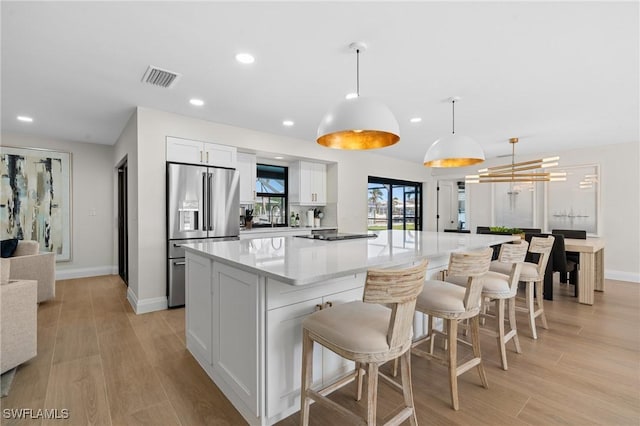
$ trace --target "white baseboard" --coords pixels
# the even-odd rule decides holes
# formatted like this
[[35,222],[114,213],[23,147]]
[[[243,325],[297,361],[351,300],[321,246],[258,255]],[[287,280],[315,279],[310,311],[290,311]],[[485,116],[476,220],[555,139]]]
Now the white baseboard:
[[607,279],[640,283],[640,273],[635,273],[623,271],[605,270],[605,279]]
[[132,307],[136,314],[143,314],[145,313],[168,309],[168,301],[166,297],[159,297],[139,300],[130,287],[128,288],[127,295],[127,299]]
[[113,265],[107,265],[101,266],[88,268],[84,268],[56,269],[55,278],[56,280],[60,280],[80,278],[96,276],[109,275],[113,275],[118,273],[118,267]]

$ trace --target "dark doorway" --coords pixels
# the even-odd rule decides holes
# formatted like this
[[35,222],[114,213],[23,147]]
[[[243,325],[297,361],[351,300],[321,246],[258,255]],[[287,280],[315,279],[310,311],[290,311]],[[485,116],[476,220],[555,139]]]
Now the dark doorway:
[[127,185],[128,177],[127,160],[126,157],[118,167],[118,253],[118,272],[124,283],[128,285],[128,217],[127,212],[128,208],[128,196]]

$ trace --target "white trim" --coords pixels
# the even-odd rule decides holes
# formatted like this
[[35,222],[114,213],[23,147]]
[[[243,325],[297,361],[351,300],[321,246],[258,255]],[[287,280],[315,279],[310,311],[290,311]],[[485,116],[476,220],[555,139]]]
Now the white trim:
[[129,286],[127,293],[127,299],[132,307],[136,314],[141,314],[168,309],[168,302],[167,297],[159,297],[139,300],[135,294]]
[[640,283],[640,273],[629,272],[623,271],[609,270],[605,270],[605,279],[609,279],[614,280],[631,282]]
[[114,265],[105,265],[103,266],[94,267],[88,268],[84,268],[56,269],[55,278],[57,280],[62,280],[80,278],[97,276],[110,275],[114,275],[118,273],[118,267]]

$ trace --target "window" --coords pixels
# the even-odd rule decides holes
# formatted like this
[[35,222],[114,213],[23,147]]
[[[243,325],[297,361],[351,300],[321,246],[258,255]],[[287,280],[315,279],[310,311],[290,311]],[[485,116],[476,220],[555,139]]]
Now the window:
[[368,230],[392,229],[409,230],[421,230],[422,202],[421,183],[383,178],[369,177],[368,190]]
[[253,227],[287,226],[287,203],[288,181],[288,168],[286,167],[262,164],[257,164],[256,194],[256,201],[254,207],[254,215],[257,219]]

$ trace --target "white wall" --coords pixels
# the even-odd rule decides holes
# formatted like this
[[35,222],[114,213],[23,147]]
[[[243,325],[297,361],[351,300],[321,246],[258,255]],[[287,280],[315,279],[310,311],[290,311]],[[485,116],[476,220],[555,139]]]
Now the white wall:
[[328,190],[329,201],[337,201],[338,224],[341,231],[365,231],[367,221],[367,184],[369,175],[388,177],[421,182],[429,179],[429,172],[421,164],[392,159],[384,156],[384,149],[376,153],[333,150],[322,147],[313,142],[273,135],[140,107],[137,114],[138,130],[138,221],[139,231],[136,237],[130,234],[130,238],[138,238],[138,286],[136,296],[139,304],[159,309],[158,299],[165,296],[166,279],[165,226],[165,138],[171,136],[235,146],[243,150],[271,152],[338,163],[335,170],[331,167],[330,180],[338,183],[336,188]]
[[[137,141],[138,137],[137,114],[137,109],[130,118],[113,148],[112,166],[113,174],[113,183],[114,223],[116,227],[113,234],[113,244],[114,250],[113,255],[117,262],[118,237],[117,226],[118,215],[117,208],[117,172],[116,168],[126,160],[127,164],[127,183],[128,203],[127,207],[128,225],[128,296],[133,306],[137,306],[136,296],[138,292],[139,281],[138,260],[139,256],[138,241],[138,225],[139,221],[138,214],[138,158]],[[166,300],[163,304],[166,308]]]
[[[523,156],[517,161],[525,161],[530,159],[556,155],[560,155],[560,166],[600,164],[600,209],[602,230],[599,232],[606,242],[605,255],[605,277],[613,279],[640,282],[640,142],[627,143],[544,153],[533,156]],[[491,185],[487,184],[470,185],[469,195],[470,229],[474,231],[476,226],[486,226],[493,225],[490,205],[491,195]],[[478,167],[453,170],[434,170],[434,179],[448,179],[463,178],[465,174],[474,174]],[[543,194],[539,191],[536,212],[538,227],[542,228],[544,211]],[[482,166],[486,167],[504,163],[505,159],[493,159]]]
[[[42,148],[72,153],[72,260],[67,262],[57,262],[56,267],[56,279],[62,279],[111,274],[117,272],[117,263],[113,255],[113,202],[111,196],[114,190],[112,180],[113,168],[112,159],[113,147],[109,146],[66,141],[21,134],[6,134],[2,133],[2,144],[6,146]],[[95,216],[89,216],[90,209],[97,211]]]

